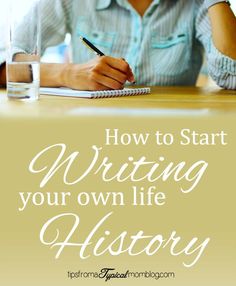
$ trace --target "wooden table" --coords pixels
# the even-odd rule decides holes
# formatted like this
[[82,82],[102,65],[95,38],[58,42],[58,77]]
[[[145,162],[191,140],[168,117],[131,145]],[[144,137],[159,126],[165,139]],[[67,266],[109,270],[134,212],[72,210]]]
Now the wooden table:
[[106,116],[118,116],[127,115],[142,116],[185,115],[209,113],[216,111],[221,112],[234,113],[236,110],[236,91],[213,88],[177,87],[153,87],[150,95],[118,98],[100,99],[87,99],[71,98],[47,96],[41,96],[40,100],[36,102],[26,102],[7,99],[5,90],[0,90],[0,116],[11,116],[50,117],[61,117],[62,115],[75,116],[87,116],[91,115]]

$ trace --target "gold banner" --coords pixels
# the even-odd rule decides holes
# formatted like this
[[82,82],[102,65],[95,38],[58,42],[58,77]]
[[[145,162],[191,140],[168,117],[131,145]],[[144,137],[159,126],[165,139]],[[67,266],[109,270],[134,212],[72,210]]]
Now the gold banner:
[[103,285],[106,281],[115,285],[172,285],[211,286],[234,285],[236,281],[234,271],[236,263],[235,246],[236,233],[235,228],[235,149],[236,143],[235,116],[216,115],[197,117],[127,117],[76,117],[41,119],[2,118],[0,123],[1,137],[1,192],[2,196],[1,221],[1,273],[0,284],[5,286],[58,285]]

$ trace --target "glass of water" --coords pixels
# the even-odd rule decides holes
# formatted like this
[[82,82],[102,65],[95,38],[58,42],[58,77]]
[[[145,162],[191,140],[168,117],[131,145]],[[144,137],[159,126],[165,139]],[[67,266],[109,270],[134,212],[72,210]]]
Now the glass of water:
[[10,0],[9,7],[9,15],[7,55],[7,94],[9,99],[31,100],[35,100],[39,99],[40,75],[40,54],[41,46],[40,48],[41,41],[40,18],[40,8],[39,1],[25,0],[24,1]]

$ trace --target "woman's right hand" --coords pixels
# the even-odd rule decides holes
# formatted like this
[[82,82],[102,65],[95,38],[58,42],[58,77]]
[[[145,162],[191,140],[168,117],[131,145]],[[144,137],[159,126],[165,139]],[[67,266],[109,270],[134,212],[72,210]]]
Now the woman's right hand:
[[65,65],[61,75],[62,85],[73,89],[82,90],[100,90],[119,89],[123,89],[126,81],[133,83],[136,82],[132,71],[128,63],[124,59],[120,59],[107,56],[101,56],[103,57],[98,57],[92,60],[87,63],[81,64],[71,64]]

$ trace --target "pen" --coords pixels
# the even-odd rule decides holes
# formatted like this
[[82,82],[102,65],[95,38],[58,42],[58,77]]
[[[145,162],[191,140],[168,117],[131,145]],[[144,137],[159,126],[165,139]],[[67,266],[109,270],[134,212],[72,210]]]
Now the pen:
[[104,53],[103,53],[97,48],[89,41],[85,38],[84,37],[80,37],[80,39],[85,46],[86,46],[91,50],[97,55],[100,56],[104,56]]

